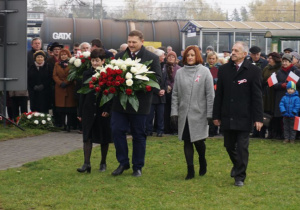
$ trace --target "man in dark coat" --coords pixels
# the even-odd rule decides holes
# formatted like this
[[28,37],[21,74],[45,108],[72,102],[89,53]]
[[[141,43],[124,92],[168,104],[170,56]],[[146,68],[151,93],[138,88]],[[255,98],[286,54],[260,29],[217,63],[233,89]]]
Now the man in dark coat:
[[[261,71],[268,65],[268,61],[262,58],[261,57],[261,50],[260,48],[256,46],[253,46],[249,49],[250,53],[250,57],[246,58],[254,65],[255,65],[261,69]],[[265,138],[266,129],[265,125],[259,133],[255,128],[254,126],[253,131],[253,133],[251,137],[254,138]]]
[[249,47],[243,42],[236,42],[232,48],[232,55],[230,61],[219,68],[216,94],[214,102],[213,116],[214,124],[217,126],[221,125],[224,132],[224,145],[234,166],[231,171],[231,176],[235,178],[235,186],[243,186],[246,175],[246,170],[248,162],[248,156],[249,134],[253,125],[253,121],[257,130],[260,130],[263,124],[263,108],[262,101],[261,78],[261,72],[259,68],[249,62],[249,60],[245,59]]
[[31,44],[32,49],[27,52],[27,68],[29,69],[34,63],[34,59],[33,54],[37,51],[41,50],[42,48],[42,40],[38,37],[36,37],[32,39]]
[[[133,176],[137,177],[142,175],[142,168],[144,165],[146,146],[146,139],[145,124],[148,113],[149,115],[152,99],[152,91],[148,92],[138,92],[136,93],[139,103],[139,108],[137,113],[128,102],[125,109],[123,108],[118,97],[114,97],[113,103],[111,121],[111,125],[116,152],[117,159],[120,164],[116,170],[111,173],[115,176],[122,174],[124,170],[130,169],[128,154],[128,147],[126,137],[126,132],[130,124],[132,137],[133,149],[132,156],[133,172]],[[142,32],[136,30],[129,32],[128,39],[128,47],[125,52],[121,52],[116,55],[116,59],[121,58],[127,52],[132,59],[139,58],[141,59],[141,63],[152,60],[150,66],[150,71],[154,71],[156,75],[159,85],[161,78],[161,71],[158,56],[146,50],[143,44],[144,40]]]

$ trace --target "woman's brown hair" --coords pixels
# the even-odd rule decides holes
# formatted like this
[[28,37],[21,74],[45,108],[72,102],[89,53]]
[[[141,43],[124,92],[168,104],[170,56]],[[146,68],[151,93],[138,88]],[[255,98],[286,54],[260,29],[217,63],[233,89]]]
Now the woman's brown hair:
[[195,53],[196,62],[195,65],[202,64],[203,64],[203,60],[199,50],[198,46],[190,46],[186,48],[183,55],[183,64],[185,65],[189,64],[187,62],[187,55],[190,50],[193,50]]
[[60,50],[59,55],[59,60],[61,57],[62,52],[63,53],[67,54],[67,55],[70,59],[72,56],[69,50],[65,48],[64,48]]

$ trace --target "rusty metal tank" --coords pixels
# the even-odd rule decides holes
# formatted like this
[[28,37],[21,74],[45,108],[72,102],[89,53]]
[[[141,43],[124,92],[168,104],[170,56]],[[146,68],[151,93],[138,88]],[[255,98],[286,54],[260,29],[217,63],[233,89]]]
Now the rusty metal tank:
[[44,47],[51,42],[58,42],[72,48],[74,43],[89,42],[96,38],[100,38],[106,49],[119,49],[120,45],[127,42],[127,36],[130,31],[137,29],[143,32],[145,41],[161,42],[163,46],[172,46],[175,53],[180,53],[182,44],[181,32],[180,31],[183,26],[188,22],[186,21],[139,21],[123,20],[101,19],[92,19],[70,18],[60,18],[46,17],[41,27],[40,36],[44,43]]

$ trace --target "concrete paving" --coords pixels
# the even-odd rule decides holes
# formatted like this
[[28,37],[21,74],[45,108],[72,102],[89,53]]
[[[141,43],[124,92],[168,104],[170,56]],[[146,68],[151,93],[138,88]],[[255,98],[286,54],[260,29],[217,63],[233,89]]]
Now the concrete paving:
[[82,141],[82,134],[79,134],[75,131],[71,131],[70,133],[64,132],[53,132],[46,134],[38,136],[9,140],[0,142],[0,170],[5,170],[9,168],[19,167],[28,162],[39,160],[45,157],[52,156],[61,155],[66,154],[72,151],[77,149],[81,149],[83,144]]

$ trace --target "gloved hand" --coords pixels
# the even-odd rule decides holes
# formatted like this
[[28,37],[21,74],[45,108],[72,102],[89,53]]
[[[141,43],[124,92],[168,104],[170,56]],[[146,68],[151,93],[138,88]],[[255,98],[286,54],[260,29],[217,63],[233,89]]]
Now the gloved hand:
[[38,91],[42,91],[44,88],[44,86],[42,84],[38,86]]
[[38,91],[39,87],[39,85],[35,85],[33,89],[36,91]]
[[68,85],[64,82],[63,81],[60,85],[61,88],[66,88],[67,86]]
[[282,83],[281,86],[283,89],[286,89],[287,83]]
[[218,78],[214,78],[213,80],[214,84],[217,84]]
[[177,128],[178,128],[178,116],[176,115],[172,116],[171,117],[171,123],[172,127]]

